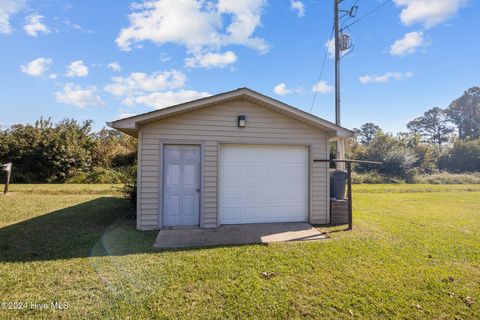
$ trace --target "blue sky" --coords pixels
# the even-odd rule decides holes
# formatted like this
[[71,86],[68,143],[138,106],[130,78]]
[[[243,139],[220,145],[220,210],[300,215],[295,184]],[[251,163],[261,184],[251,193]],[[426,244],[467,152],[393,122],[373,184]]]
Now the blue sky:
[[[66,118],[93,119],[97,130],[106,122],[123,116],[145,112],[171,104],[222,92],[245,86],[310,112],[315,88],[319,90],[312,113],[329,120],[334,121],[333,59],[327,59],[320,85],[316,84],[332,25],[332,0],[220,0],[216,1],[168,0],[137,2],[123,0],[107,1],[70,1],[0,0],[0,81],[1,85],[0,126],[6,127],[14,123],[30,123],[41,117],[51,117],[56,121]],[[353,38],[354,50],[342,59],[342,125],[352,128],[371,121],[392,132],[404,130],[407,122],[432,107],[445,107],[468,88],[479,84],[479,64],[480,42],[476,39],[480,24],[480,6],[477,0],[393,0],[346,30]],[[356,3],[359,7],[357,19],[384,2],[375,0],[344,0],[340,6],[346,9]]]

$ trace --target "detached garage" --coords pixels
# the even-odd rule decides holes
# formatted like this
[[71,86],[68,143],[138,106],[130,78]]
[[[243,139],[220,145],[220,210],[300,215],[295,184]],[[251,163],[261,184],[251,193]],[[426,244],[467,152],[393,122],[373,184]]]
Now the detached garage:
[[352,136],[351,131],[298,109],[246,88],[237,90],[131,117],[111,122],[109,126],[138,138],[138,165],[137,228],[143,230],[167,228],[215,228],[221,225],[286,222],[307,222],[317,224],[329,223],[329,169],[326,163],[313,162],[313,158],[326,159],[329,155],[329,140]]

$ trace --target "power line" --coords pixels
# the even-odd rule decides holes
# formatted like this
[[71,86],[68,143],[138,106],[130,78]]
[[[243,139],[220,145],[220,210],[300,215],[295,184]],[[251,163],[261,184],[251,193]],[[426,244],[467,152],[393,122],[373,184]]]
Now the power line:
[[386,0],[379,5],[365,14],[354,21],[345,27],[343,28],[347,28],[355,24],[369,16],[374,13],[378,10],[385,6],[387,4],[393,1],[391,0]]
[[[341,18],[345,17],[346,15],[347,17],[342,23],[341,29],[343,30],[343,25],[347,24],[345,23],[347,22],[351,19],[355,17],[356,16],[353,16],[348,13],[342,17]],[[358,8],[358,4],[360,0],[356,0],[351,7],[351,8],[356,7]]]
[[315,86],[315,90],[313,99],[310,111],[310,113],[312,113],[316,98],[318,90],[318,88],[323,72],[326,60],[328,53],[329,46],[332,40],[333,33],[334,31],[334,27],[332,26],[331,34],[330,34],[325,51],[321,68],[317,82]]

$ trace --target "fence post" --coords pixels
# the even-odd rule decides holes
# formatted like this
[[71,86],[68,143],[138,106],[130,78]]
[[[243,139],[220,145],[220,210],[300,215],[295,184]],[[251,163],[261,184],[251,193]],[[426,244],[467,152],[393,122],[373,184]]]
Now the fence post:
[[352,166],[351,162],[346,162],[347,168],[347,187],[348,207],[348,221],[349,227],[347,228],[351,231],[353,227],[353,223],[352,196],[352,170]]
[[7,194],[9,190],[9,186],[11,175],[12,167],[12,163],[7,163],[2,166],[3,171],[5,171],[5,180],[4,195],[6,195]]
[[347,198],[348,210],[348,230],[353,230],[353,215],[352,202],[353,204],[352,195],[352,163],[359,163],[378,164],[382,164],[382,162],[375,161],[357,160],[340,160],[320,159],[314,159],[313,162],[324,162],[331,163],[329,162],[337,163],[341,162],[346,163],[347,173],[347,194],[348,200]]

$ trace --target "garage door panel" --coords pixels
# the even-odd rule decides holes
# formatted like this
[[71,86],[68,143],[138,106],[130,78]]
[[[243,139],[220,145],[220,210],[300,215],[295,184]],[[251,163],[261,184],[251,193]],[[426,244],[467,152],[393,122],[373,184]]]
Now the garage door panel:
[[235,165],[229,162],[228,163],[230,164],[223,167],[222,168],[222,174],[225,179],[233,178],[234,179],[238,179],[242,174],[242,166],[240,165]]
[[241,196],[242,190],[241,186],[226,186],[226,187],[222,189],[222,196],[226,199],[241,199]]
[[268,199],[268,194],[269,190],[259,185],[255,186],[244,186],[242,189],[243,194],[240,196],[244,199],[247,199],[255,203],[260,203],[265,200]]
[[235,221],[241,218],[242,214],[241,209],[241,207],[223,207],[222,209],[223,219],[226,221]]
[[284,207],[278,206],[273,206],[271,207],[266,207],[263,209],[263,213],[264,217],[272,219],[272,218],[276,218],[278,216],[286,216],[287,212]]
[[248,165],[248,170],[243,170],[242,174],[245,179],[250,180],[248,179],[258,180],[267,177],[272,174],[268,171],[270,171],[268,167],[264,165],[250,165],[249,167]]
[[304,204],[303,198],[304,196],[304,192],[302,186],[291,186],[284,190],[284,194],[285,198],[284,201],[285,203]]
[[258,207],[248,207],[244,208],[244,215],[243,217],[247,219],[255,219],[259,217],[262,217],[262,209]]
[[287,212],[286,215],[290,217],[295,217],[297,212],[301,211],[302,212],[307,210],[307,207],[303,205],[299,205],[297,206],[292,206],[284,207]]
[[221,150],[220,163],[220,197],[219,202],[220,220],[221,224],[230,224],[276,222],[298,222],[307,220],[308,201],[307,190],[307,151],[306,147],[290,146],[224,145]]

